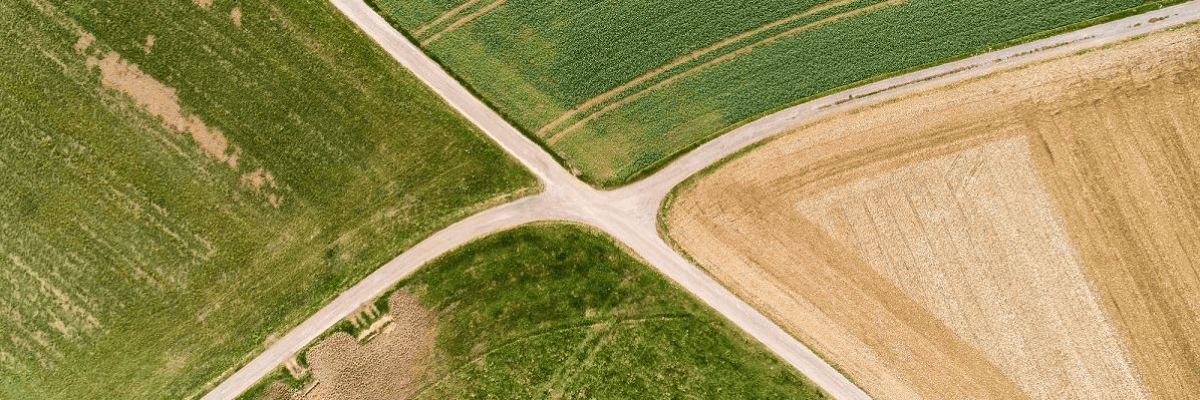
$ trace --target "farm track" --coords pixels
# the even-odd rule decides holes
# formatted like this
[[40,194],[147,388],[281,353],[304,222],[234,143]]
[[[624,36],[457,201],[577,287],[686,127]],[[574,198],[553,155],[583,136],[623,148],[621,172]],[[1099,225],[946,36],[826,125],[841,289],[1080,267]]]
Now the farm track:
[[452,23],[445,28],[432,35],[427,38],[419,41],[421,46],[427,46],[440,38],[445,34],[450,32],[463,25],[470,22],[504,4],[508,0],[498,0],[466,15]]
[[903,4],[907,0],[889,0],[880,3],[834,15],[812,23],[799,26],[741,47],[666,78],[646,88],[633,93],[596,111],[548,139],[548,143],[553,144],[565,136],[595,119],[611,111],[651,93],[656,89],[664,87],[700,71],[707,67],[747,53],[759,47],[767,45],[783,38],[821,27],[844,19]]
[[[786,18],[775,21],[769,23],[722,40],[705,47],[680,56],[668,63],[654,68],[622,85],[587,100],[545,125],[536,132],[535,136],[544,137],[553,128],[589,109],[601,104],[639,85],[682,65],[718,51],[730,45],[780,26],[790,23],[807,16],[835,7],[851,3],[856,0],[835,0],[815,6]],[[648,88],[637,91],[643,92]]]
[[332,0],[334,5],[401,63],[543,181],[545,192],[481,212],[439,231],[386,264],[305,321],[207,394],[204,399],[232,399],[298,352],[328,328],[426,262],[462,244],[484,235],[529,222],[545,220],[571,220],[595,226],[629,247],[636,254],[758,340],[836,399],[866,399],[867,395],[785,331],[676,252],[659,237],[656,219],[659,205],[674,186],[713,163],[760,140],[786,131],[803,121],[870,101],[883,101],[909,92],[962,80],[1135,36],[1200,18],[1200,2],[1191,2],[926,69],[834,94],[769,115],[709,141],[643,180],[615,190],[597,191],[577,180],[546,152],[484,104],[360,0]]
[[461,13],[462,12],[485,0],[470,0],[459,5],[451,9],[440,15],[431,21],[411,31],[411,34],[417,38],[421,38],[426,31],[440,25],[450,18]]

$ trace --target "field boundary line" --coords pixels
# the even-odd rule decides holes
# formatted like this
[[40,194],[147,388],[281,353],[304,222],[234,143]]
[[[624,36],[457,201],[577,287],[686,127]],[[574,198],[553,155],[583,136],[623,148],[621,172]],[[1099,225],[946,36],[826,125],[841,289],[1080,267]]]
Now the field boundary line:
[[654,68],[615,88],[589,99],[573,108],[539,129],[535,134],[540,137],[552,128],[588,109],[639,84],[679,66],[721,49],[744,39],[777,27],[826,10],[854,2],[859,0],[832,0],[806,9],[800,12],[720,40],[710,45],[676,57],[667,63]]
[[670,84],[680,79],[687,77],[715,64],[726,61],[758,48],[775,42],[781,39],[821,27],[863,14],[905,4],[908,0],[888,0],[879,3],[833,15],[823,19],[799,26],[746,45],[707,61],[689,68],[643,89],[639,90],[601,108],[547,139],[547,143],[552,145],[566,135],[587,123],[621,106],[643,97],[652,91]]
[[457,20],[442,30],[434,34],[428,38],[420,41],[420,46],[424,48],[441,37],[445,34],[450,32],[463,25],[470,22],[479,17],[493,10],[501,5],[505,4],[508,0],[498,0],[480,9],[470,13]]
[[420,36],[428,30],[444,22],[452,16],[456,15],[484,0],[469,0],[455,7],[436,17],[432,20],[420,26],[411,32],[413,36]]

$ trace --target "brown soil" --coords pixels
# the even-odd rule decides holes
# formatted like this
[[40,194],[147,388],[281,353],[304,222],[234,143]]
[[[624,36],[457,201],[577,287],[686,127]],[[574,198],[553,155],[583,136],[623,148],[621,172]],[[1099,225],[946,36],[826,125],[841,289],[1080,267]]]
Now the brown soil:
[[365,344],[360,344],[348,334],[340,333],[333,335],[312,347],[307,354],[307,361],[318,386],[304,398],[309,399],[403,399],[414,393],[429,380],[433,364],[433,349],[435,334],[434,314],[423,309],[415,296],[403,291],[397,291],[389,300],[390,314],[393,320],[390,326]]
[[82,53],[95,41],[95,36],[89,33],[84,32],[80,34],[80,38],[74,46],[74,49]]
[[148,35],[146,39],[145,43],[143,47],[144,52],[148,54],[150,53],[155,42],[155,36],[153,35]]
[[272,188],[277,187],[275,179],[271,173],[260,167],[260,168],[242,175],[239,180],[243,183],[250,186],[257,190],[263,189],[263,185],[266,184]]
[[276,381],[271,383],[265,393],[258,396],[257,400],[291,400],[295,398],[298,392],[298,391],[279,381]]
[[667,216],[672,238],[718,279],[844,369],[873,396],[889,398],[1096,398],[1185,397],[1200,390],[1200,273],[1200,205],[1200,115],[1200,29],[1194,27],[979,79],[841,113],[808,125],[726,165],[682,190]]
[[189,133],[194,140],[206,153],[236,169],[237,163],[237,150],[230,151],[230,146],[227,140],[219,130],[207,126],[204,122],[194,115],[186,115],[179,103],[175,89],[163,84],[152,77],[140,71],[138,67],[125,61],[116,52],[108,52],[104,59],[88,58],[86,63],[90,66],[99,66],[103,85],[121,91],[133,99],[135,103],[151,114],[162,118],[166,126],[180,132]]

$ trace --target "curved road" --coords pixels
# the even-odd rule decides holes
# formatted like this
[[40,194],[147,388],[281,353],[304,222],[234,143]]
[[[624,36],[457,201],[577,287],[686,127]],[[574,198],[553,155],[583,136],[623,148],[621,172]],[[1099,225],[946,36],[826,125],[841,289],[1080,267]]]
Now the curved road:
[[[393,259],[313,315],[203,397],[207,399],[233,399],[336,323],[426,262],[473,239],[528,222],[544,220],[567,220],[592,225],[606,232],[762,343],[837,399],[865,399],[869,397],[810,350],[669,247],[658,234],[655,220],[661,202],[672,188],[696,172],[746,146],[782,132],[803,121],[861,103],[885,100],[928,87],[937,86],[1127,38],[1200,18],[1200,2],[1191,2],[938,66],[855,88],[789,108],[745,125],[700,146],[644,180],[610,191],[598,191],[577,180],[550,156],[452,78],[444,70],[360,0],[331,0],[334,5],[402,64],[537,176],[545,186],[545,192],[481,212],[443,229]],[[1170,17],[1151,24],[1150,19]]]

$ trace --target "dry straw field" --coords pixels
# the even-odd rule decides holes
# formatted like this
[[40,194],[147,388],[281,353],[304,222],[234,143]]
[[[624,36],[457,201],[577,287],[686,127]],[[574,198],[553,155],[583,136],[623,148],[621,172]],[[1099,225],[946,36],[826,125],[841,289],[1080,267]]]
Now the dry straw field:
[[672,239],[717,278],[839,366],[877,398],[1182,398],[1200,391],[1200,273],[1200,95],[1200,29],[1193,26],[858,108],[808,124],[683,186],[669,209],[666,222]]

